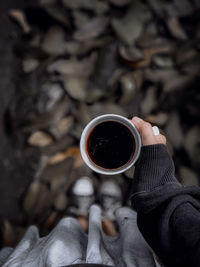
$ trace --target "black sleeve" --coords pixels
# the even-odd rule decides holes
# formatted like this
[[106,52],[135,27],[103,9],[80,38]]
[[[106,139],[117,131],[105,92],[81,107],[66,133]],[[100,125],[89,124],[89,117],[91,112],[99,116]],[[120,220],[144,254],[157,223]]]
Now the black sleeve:
[[160,144],[158,145],[146,146],[142,148],[141,155],[139,160],[136,165],[135,173],[133,181],[131,203],[138,213],[138,226],[144,237],[155,252],[163,262],[165,266],[176,267],[195,267],[200,266],[200,188],[194,186],[188,187],[182,186],[177,180],[174,175],[174,165],[172,160],[168,153],[165,145]]

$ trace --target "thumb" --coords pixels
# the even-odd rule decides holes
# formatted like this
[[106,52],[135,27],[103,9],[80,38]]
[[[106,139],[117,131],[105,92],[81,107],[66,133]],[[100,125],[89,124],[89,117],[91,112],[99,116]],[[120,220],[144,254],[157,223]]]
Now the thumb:
[[159,134],[160,135],[155,136],[153,131],[152,126],[151,124],[145,121],[140,118],[136,117],[135,117],[131,120],[138,130],[141,136],[143,145],[145,146],[146,145],[161,144],[159,143],[166,144],[166,139],[163,135]]

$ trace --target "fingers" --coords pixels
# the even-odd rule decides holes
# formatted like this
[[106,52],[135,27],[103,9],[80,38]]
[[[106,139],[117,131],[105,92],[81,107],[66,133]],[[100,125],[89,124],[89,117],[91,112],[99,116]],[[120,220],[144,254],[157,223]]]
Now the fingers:
[[165,144],[166,146],[166,141],[167,143],[166,138],[164,135],[160,134],[161,135],[157,136],[157,141],[158,139],[159,143]]
[[142,140],[143,145],[146,146],[144,145],[162,144],[166,144],[166,137],[161,134],[155,136],[153,131],[152,126],[151,124],[145,121],[140,118],[136,117],[133,117],[132,122],[136,127],[140,133]]

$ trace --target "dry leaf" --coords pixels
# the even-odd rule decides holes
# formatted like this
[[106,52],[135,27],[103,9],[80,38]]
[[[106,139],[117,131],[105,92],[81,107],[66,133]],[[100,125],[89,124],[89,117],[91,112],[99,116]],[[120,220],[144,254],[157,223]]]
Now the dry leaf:
[[143,60],[138,60],[134,61],[131,63],[129,63],[129,67],[130,66],[137,68],[142,68],[149,65],[151,61],[152,56],[156,54],[168,52],[170,51],[170,47],[168,45],[164,46],[166,45],[158,47],[147,48],[143,50],[144,58]]
[[82,165],[83,165],[83,160],[81,156],[80,149],[79,147],[71,147],[64,152],[57,153],[57,154],[49,158],[48,163],[49,165],[56,164],[64,160],[69,157],[75,158],[74,167],[78,167]]
[[38,132],[35,132],[29,137],[28,142],[30,145],[35,146],[41,147],[49,145],[53,143],[53,138],[49,135],[47,133],[40,131],[36,131]]
[[23,30],[24,33],[27,34],[31,32],[31,29],[29,25],[25,16],[24,12],[18,9],[12,9],[14,10],[10,10],[9,13],[10,17],[14,20],[20,25]]

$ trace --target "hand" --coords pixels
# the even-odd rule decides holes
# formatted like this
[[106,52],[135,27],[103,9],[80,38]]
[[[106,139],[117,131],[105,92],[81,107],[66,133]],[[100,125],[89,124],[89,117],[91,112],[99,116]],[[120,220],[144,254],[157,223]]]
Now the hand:
[[140,118],[136,117],[133,117],[131,121],[135,125],[139,132],[141,136],[143,145],[144,146],[158,144],[162,144],[166,145],[166,137],[161,134],[155,136],[153,131],[152,126],[151,124],[145,121]]

